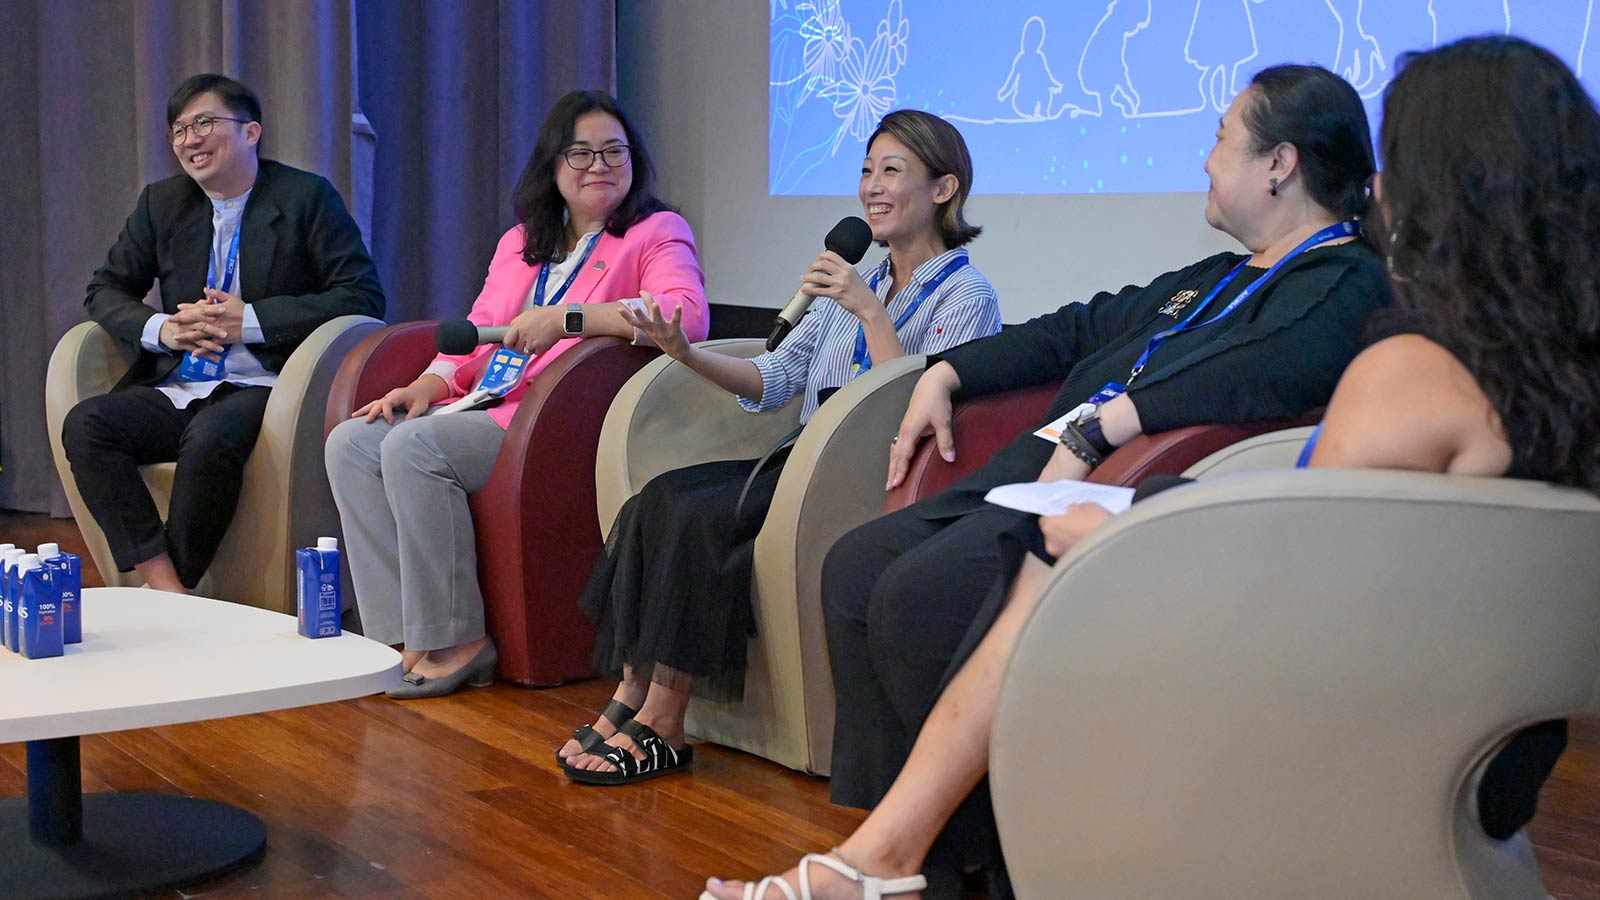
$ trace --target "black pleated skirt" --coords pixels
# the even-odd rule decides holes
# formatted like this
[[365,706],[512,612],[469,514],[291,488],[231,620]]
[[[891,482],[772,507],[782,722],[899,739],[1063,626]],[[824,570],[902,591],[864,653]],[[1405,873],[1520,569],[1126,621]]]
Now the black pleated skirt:
[[594,665],[605,674],[620,677],[624,664],[648,676],[657,662],[694,677],[694,694],[720,702],[742,698],[749,640],[755,633],[751,596],[754,542],[769,509],[788,449],[773,454],[753,480],[757,460],[717,461],[671,471],[656,477],[622,507],[580,602],[597,631]]

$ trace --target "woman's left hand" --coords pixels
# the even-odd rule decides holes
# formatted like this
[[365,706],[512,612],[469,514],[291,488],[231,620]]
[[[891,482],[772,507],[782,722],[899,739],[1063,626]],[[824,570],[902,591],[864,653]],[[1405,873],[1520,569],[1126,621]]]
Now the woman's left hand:
[[809,295],[833,299],[840,306],[864,322],[870,317],[884,314],[884,306],[875,293],[861,277],[854,267],[833,251],[824,251],[814,262],[802,278],[802,289]]
[[530,308],[520,313],[513,319],[502,343],[506,348],[520,353],[537,355],[550,349],[557,342],[572,335],[565,334],[563,328],[565,309],[564,304]]
[[1058,557],[1064,554],[1090,532],[1112,518],[1114,514],[1095,503],[1079,503],[1070,505],[1061,515],[1043,516],[1039,519],[1039,526],[1045,538],[1046,549],[1053,555]]

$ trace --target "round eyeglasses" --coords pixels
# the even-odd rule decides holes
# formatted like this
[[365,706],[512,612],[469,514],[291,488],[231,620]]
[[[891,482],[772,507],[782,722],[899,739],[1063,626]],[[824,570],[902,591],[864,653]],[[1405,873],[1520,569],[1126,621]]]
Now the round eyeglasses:
[[172,145],[181,145],[187,138],[187,132],[192,129],[195,135],[202,138],[208,136],[214,129],[217,121],[246,122],[250,120],[227,117],[201,115],[194,118],[190,124],[184,124],[178,123],[173,125],[169,136]]
[[587,148],[574,148],[561,152],[567,163],[573,169],[582,171],[591,168],[597,156],[601,158],[608,168],[616,168],[626,163],[629,158],[629,145],[618,144],[606,147],[598,151]]

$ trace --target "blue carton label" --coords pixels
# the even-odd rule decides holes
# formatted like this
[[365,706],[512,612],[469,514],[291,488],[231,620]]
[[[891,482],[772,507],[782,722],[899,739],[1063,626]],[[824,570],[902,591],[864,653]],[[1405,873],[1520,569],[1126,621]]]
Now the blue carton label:
[[44,566],[50,571],[60,596],[64,644],[80,643],[82,638],[80,596],[81,592],[81,558],[75,554],[64,553],[44,561]]
[[64,651],[60,597],[50,570],[44,567],[26,572],[22,579],[21,597],[17,604],[20,629],[20,652],[25,658],[34,659],[62,656]]
[[341,619],[339,551],[320,551],[313,548],[296,550],[298,631],[302,636],[313,638],[339,636],[342,632]]

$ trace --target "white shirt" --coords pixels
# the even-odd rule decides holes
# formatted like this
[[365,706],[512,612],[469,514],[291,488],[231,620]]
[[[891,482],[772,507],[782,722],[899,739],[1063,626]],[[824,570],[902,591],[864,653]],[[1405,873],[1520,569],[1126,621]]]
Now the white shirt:
[[[265,368],[245,345],[265,341],[255,310],[247,303],[244,308],[242,332],[238,341],[228,345],[222,381],[189,382],[181,380],[181,367],[175,370],[158,389],[172,401],[181,410],[195,400],[206,398],[223,382],[247,386],[272,386],[278,375]],[[223,200],[213,200],[212,280],[220,286],[225,275],[227,252],[235,231],[239,228],[250,191],[236,197]],[[160,343],[160,329],[171,315],[155,312],[147,321],[141,336],[142,346],[152,352],[167,354],[174,352]],[[229,293],[239,294],[239,274],[242,270],[242,261],[236,260],[234,282],[229,287]]]

